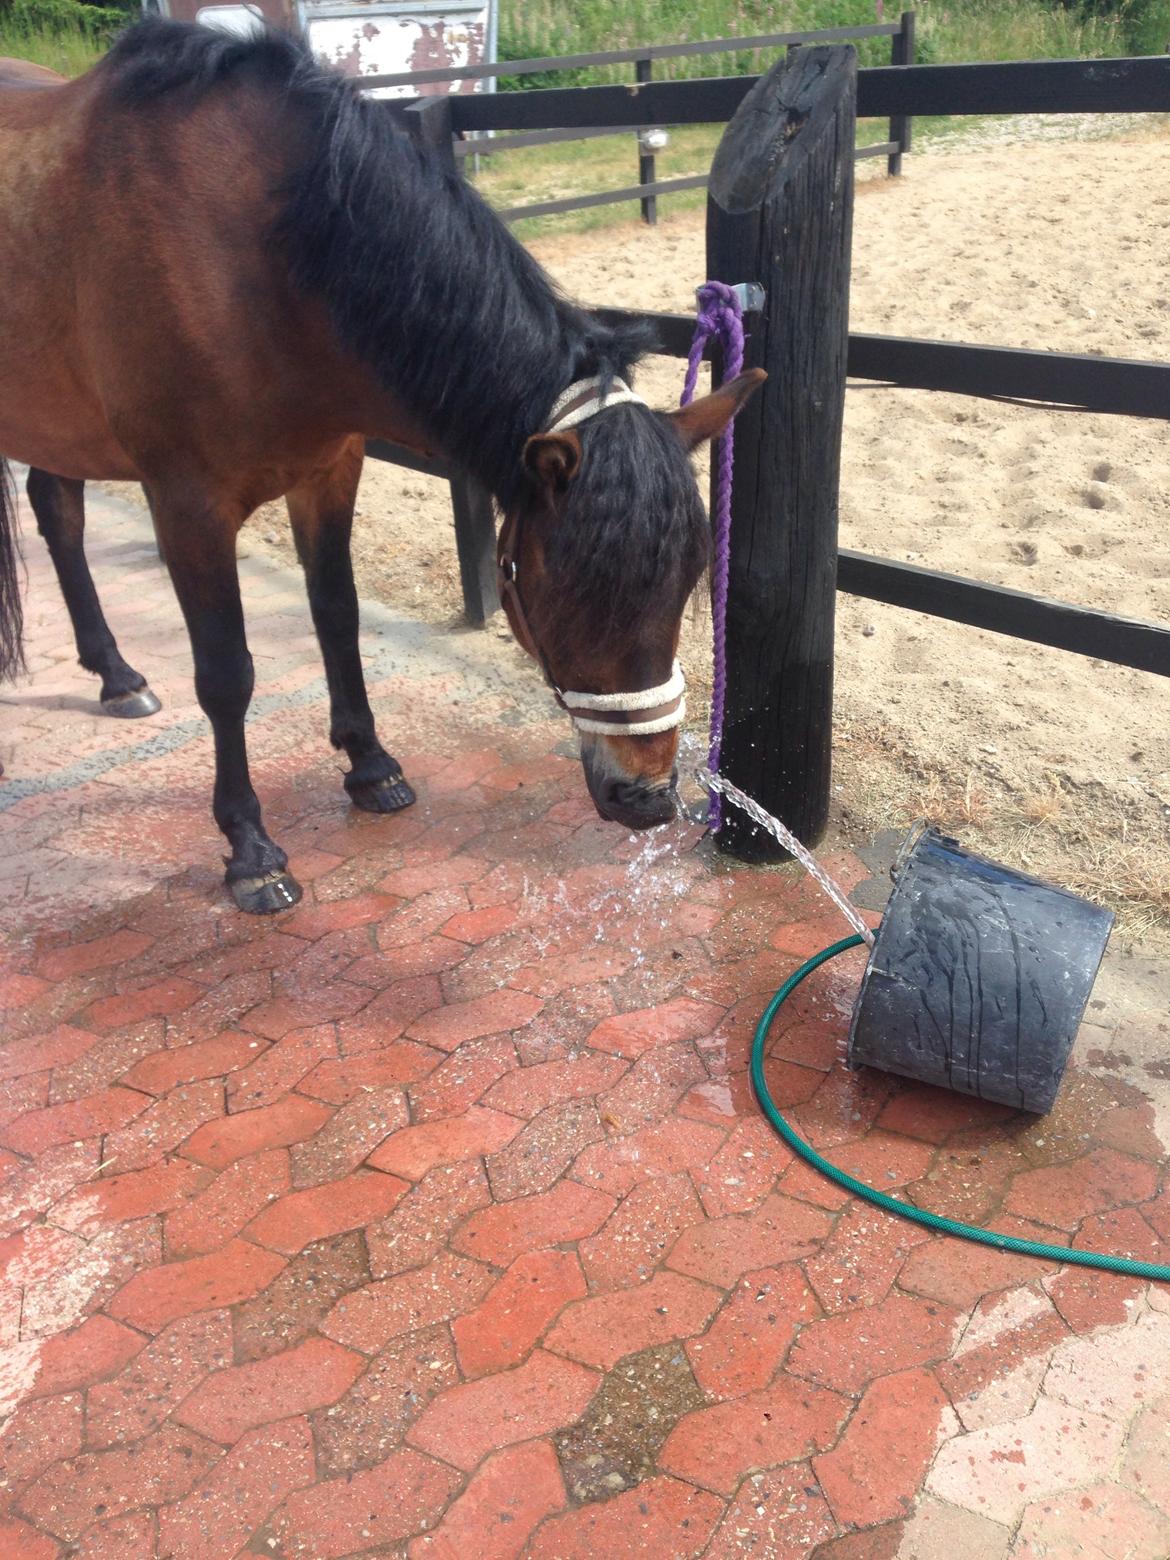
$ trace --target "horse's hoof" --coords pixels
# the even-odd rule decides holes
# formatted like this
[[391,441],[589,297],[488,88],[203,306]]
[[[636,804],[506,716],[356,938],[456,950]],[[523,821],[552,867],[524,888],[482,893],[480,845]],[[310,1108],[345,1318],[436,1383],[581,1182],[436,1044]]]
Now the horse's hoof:
[[366,811],[383,814],[396,812],[413,804],[416,800],[416,794],[400,772],[394,776],[376,782],[359,784],[348,791],[355,806]]
[[127,719],[136,719],[152,715],[161,709],[161,702],[146,685],[136,690],[106,699],[101,700],[102,713],[118,718]]
[[278,869],[265,875],[238,879],[228,885],[238,908],[248,914],[270,914],[289,909],[301,900],[304,891],[293,876],[286,869]]

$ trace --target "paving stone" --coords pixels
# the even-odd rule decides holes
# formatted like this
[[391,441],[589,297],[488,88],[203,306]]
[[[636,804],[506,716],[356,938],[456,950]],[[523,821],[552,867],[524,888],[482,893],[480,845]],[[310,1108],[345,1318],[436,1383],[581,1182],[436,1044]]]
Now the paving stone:
[[1136,1415],[1130,1430],[1119,1474],[1120,1481],[1141,1495],[1165,1516],[1170,1516],[1170,1396],[1148,1404]]
[[313,1414],[312,1420],[320,1467],[328,1475],[377,1466],[401,1445],[407,1430],[431,1399],[460,1380],[449,1331],[443,1323],[394,1338],[373,1360],[366,1371],[336,1403]]
[[327,1107],[315,1101],[289,1094],[283,1101],[252,1111],[244,1112],[208,1123],[195,1132],[182,1149],[186,1157],[221,1170],[233,1162],[262,1150],[287,1146],[312,1136],[333,1114]]
[[90,1387],[87,1402],[87,1445],[92,1449],[130,1443],[155,1432],[207,1374],[230,1364],[232,1348],[231,1323],[227,1311],[211,1311],[174,1322],[137,1354],[115,1379]]
[[437,1008],[413,1020],[409,1027],[409,1033],[412,1038],[450,1052],[466,1042],[483,1036],[516,1031],[531,1023],[544,1005],[540,998],[517,992],[500,990],[474,1000]]
[[942,1555],[948,1560],[1006,1560],[1012,1541],[1010,1530],[974,1513],[927,1496],[918,1502],[913,1513],[901,1527],[895,1560],[937,1560]]
[[54,1397],[46,1397],[27,1402],[10,1416],[0,1430],[0,1491],[7,1492],[38,1477],[46,1468],[60,1459],[74,1457],[82,1451],[84,1401],[81,1393],[76,1392]]
[[1152,1165],[1110,1149],[1101,1149],[1069,1164],[1022,1172],[1015,1177],[1005,1205],[1007,1211],[1065,1230],[1075,1230],[1086,1216],[1127,1204],[1140,1203],[1152,1197],[1157,1189],[1157,1173]]
[[[941,1446],[927,1479],[929,1490],[941,1499],[1013,1527],[1028,1504],[1070,1491],[1094,1478],[1099,1468],[1113,1464],[1124,1442],[1125,1426],[1101,1414],[1074,1409],[1042,1395],[1031,1412],[1020,1419],[956,1436]],[[1011,1478],[1004,1477],[1005,1464]]]
[[557,1102],[598,1095],[614,1085],[626,1070],[627,1065],[621,1059],[598,1053],[584,1053],[573,1059],[549,1062],[512,1070],[483,1096],[483,1103],[488,1107],[528,1119]]
[[898,1277],[899,1286],[904,1290],[962,1309],[969,1308],[985,1295],[1024,1284],[1035,1278],[1038,1272],[1036,1259],[944,1238],[935,1238],[917,1246],[907,1259]]
[[312,1337],[284,1352],[238,1366],[226,1365],[206,1376],[176,1412],[175,1419],[209,1439],[232,1445],[246,1432],[260,1425],[300,1415],[336,1402],[353,1384],[365,1366],[364,1358],[325,1339]]
[[1070,1493],[1065,1498],[1043,1500],[1026,1508],[1012,1547],[1012,1560],[1044,1560],[1063,1553],[1068,1555],[1155,1557],[1170,1553],[1170,1519],[1153,1509],[1141,1497],[1113,1483],[1099,1483]]
[[604,1134],[596,1105],[590,1099],[548,1108],[537,1115],[513,1137],[506,1147],[488,1156],[486,1165],[493,1196],[501,1202],[545,1191],[556,1182],[584,1147],[601,1139]]
[[664,1045],[643,1053],[619,1082],[598,1101],[598,1108],[607,1127],[620,1134],[633,1132],[660,1119],[669,1113],[677,1101],[690,1087],[706,1078],[705,1067],[690,1043],[679,1042]]
[[281,1353],[315,1331],[341,1297],[362,1287],[370,1278],[365,1249],[360,1233],[350,1232],[312,1245],[291,1260],[262,1292],[232,1309],[236,1362],[241,1363]]
[[734,1560],[749,1556],[757,1560],[806,1560],[820,1541],[834,1534],[837,1527],[810,1466],[803,1462],[767,1472],[753,1473],[746,1479],[719,1526],[706,1553],[707,1560]]
[[242,1032],[230,1031],[204,1041],[157,1051],[141,1059],[124,1075],[123,1082],[132,1087],[157,1095],[167,1094],[171,1089],[202,1079],[219,1077],[250,1066],[266,1048],[267,1042]]
[[41,958],[37,966],[38,973],[45,979],[54,982],[125,962],[148,949],[153,939],[139,932],[123,929],[107,936],[57,949]]
[[85,1244],[74,1235],[48,1225],[34,1225],[0,1241],[0,1284],[21,1288],[51,1277],[72,1261]]
[[298,907],[288,919],[283,929],[287,933],[313,941],[330,933],[355,927],[379,923],[402,904],[401,899],[393,895],[381,893],[371,893],[325,904],[305,905]]
[[156,1532],[156,1519],[153,1512],[136,1512],[126,1516],[96,1523],[85,1534],[76,1550],[70,1552],[69,1560],[154,1560],[157,1553]]
[[425,1264],[435,1257],[454,1229],[477,1210],[486,1208],[491,1201],[486,1175],[478,1160],[433,1168],[403,1196],[389,1216],[368,1228],[366,1234],[371,1276],[378,1278],[390,1277]]
[[[516,1049],[508,1035],[484,1036],[460,1046],[431,1071],[427,1078],[409,1089],[412,1117],[416,1122],[425,1122],[436,1117],[457,1116],[479,1101],[495,1082],[517,1066]],[[440,1054],[428,1049],[427,1054],[433,1056]]]
[[461,1114],[401,1128],[385,1140],[368,1158],[374,1168],[417,1181],[436,1165],[454,1163],[495,1152],[505,1147],[521,1129],[523,1124],[517,1117],[480,1106],[474,1106]]
[[806,1457],[832,1444],[851,1410],[850,1402],[835,1392],[782,1376],[767,1389],[697,1410],[683,1419],[669,1437],[659,1457],[660,1468],[728,1496],[735,1491],[745,1470],[764,1469]]
[[926,1370],[916,1368],[880,1378],[867,1388],[837,1446],[813,1461],[814,1470],[835,1517],[842,1524],[871,1525],[908,1514],[944,1429],[949,1427],[949,1403],[937,1380]]
[[684,1230],[701,1222],[704,1212],[688,1175],[661,1175],[641,1181],[631,1190],[598,1233],[580,1242],[581,1259],[592,1287],[596,1290],[618,1289],[643,1282],[652,1276]]
[[1138,1317],[1131,1325],[1112,1330],[1105,1348],[1101,1334],[1067,1339],[1055,1353],[1044,1383],[1044,1394],[1076,1408],[1105,1414],[1126,1423],[1141,1407],[1170,1393],[1170,1316],[1155,1314]]
[[90,1453],[58,1462],[21,1495],[22,1510],[40,1526],[65,1541],[75,1541],[97,1517],[111,1518],[140,1507],[178,1500],[188,1494],[219,1458],[221,1449],[181,1428],[166,1426],[156,1434],[131,1446]]
[[635,1288],[597,1296],[568,1305],[547,1338],[548,1349],[607,1370],[622,1356],[671,1339],[684,1339],[702,1330],[720,1303],[720,1295],[710,1288],[666,1271]]
[[895,1293],[872,1307],[862,1308],[809,1323],[794,1345],[786,1368],[792,1373],[852,1395],[877,1378],[949,1357],[965,1318],[964,1312],[933,1302]]
[[395,1337],[454,1317],[474,1309],[490,1289],[493,1277],[490,1269],[477,1262],[443,1252],[426,1267],[368,1285],[342,1298],[319,1325],[326,1336],[366,1353],[376,1353]]
[[49,1338],[68,1329],[87,1315],[104,1306],[130,1275],[154,1267],[162,1259],[161,1234],[157,1218],[142,1218],[99,1232],[66,1268],[55,1275],[25,1288],[22,1307],[21,1328],[23,1338]]
[[379,1144],[408,1123],[406,1098],[399,1088],[386,1086],[363,1091],[338,1109],[310,1139],[297,1143],[290,1156],[294,1186],[302,1189],[324,1185],[356,1169]]
[[58,1560],[62,1553],[60,1546],[52,1539],[23,1521],[0,1517],[0,1549],[5,1555],[7,1560]]
[[159,1553],[177,1560],[232,1560],[272,1510],[292,1492],[312,1485],[316,1476],[311,1435],[305,1419],[288,1419],[283,1423],[256,1428],[242,1438],[193,1492],[159,1512]]
[[[197,1194],[192,1192],[181,1206],[171,1208],[163,1222],[168,1257],[177,1258],[208,1253],[225,1244],[236,1235],[264,1208],[289,1189],[290,1179],[287,1149],[275,1148],[251,1155],[228,1166]],[[174,1165],[194,1170],[185,1161],[177,1160]]]
[[701,1184],[703,1170],[718,1151],[727,1134],[721,1128],[679,1118],[669,1118],[626,1136],[614,1137],[588,1147],[575,1159],[571,1173],[575,1179],[618,1197],[623,1196],[641,1180],[651,1176],[676,1174],[690,1171]]
[[710,1162],[698,1182],[704,1208],[711,1217],[744,1212],[757,1206],[773,1188],[777,1178],[785,1172],[793,1161],[793,1154],[766,1121],[758,1119],[740,1122]]
[[0,1379],[0,1413],[7,1413],[24,1399],[52,1395],[77,1389],[112,1376],[143,1347],[146,1341],[141,1334],[101,1314],[92,1316],[71,1330],[43,1340],[30,1340],[14,1346],[6,1355],[6,1371]]
[[408,1442],[469,1472],[491,1451],[562,1428],[579,1417],[600,1385],[600,1376],[574,1362],[537,1349],[524,1364],[507,1373],[454,1386],[433,1400],[407,1435]]
[[732,1215],[698,1224],[686,1229],[667,1257],[667,1264],[675,1270],[726,1289],[734,1285],[743,1273],[773,1263],[797,1260],[816,1251],[831,1226],[827,1213],[774,1193],[751,1215]]
[[151,1102],[148,1095],[126,1088],[111,1088],[90,1097],[49,1106],[44,1109],[28,1111],[0,1132],[0,1143],[21,1154],[39,1156],[49,1149],[112,1131],[140,1114]]
[[302,1560],[327,1560],[369,1550],[379,1543],[393,1543],[436,1523],[460,1480],[449,1467],[404,1447],[374,1468],[321,1483],[290,1496],[270,1521],[279,1553]]
[[122,1171],[147,1168],[160,1162],[166,1154],[175,1149],[203,1124],[221,1118],[224,1112],[222,1083],[216,1079],[207,1079],[178,1087],[171,1093],[154,1101],[130,1123],[107,1134],[103,1144],[104,1164]]
[[967,1431],[1024,1417],[1033,1407],[1055,1346],[1067,1336],[1067,1328],[1040,1284],[990,1297],[979,1304],[951,1359],[941,1362],[935,1373]]
[[604,1019],[590,1034],[587,1044],[594,1050],[609,1052],[634,1060],[648,1050],[673,1042],[694,1040],[712,1033],[721,1021],[724,1009],[717,1004],[685,998],[679,998],[661,1005]]
[[671,1342],[626,1356],[606,1374],[595,1397],[576,1424],[555,1434],[554,1441],[569,1493],[575,1501],[605,1500],[622,1490],[635,1487],[653,1475],[658,1452],[679,1419],[703,1405],[703,1395],[678,1344]]
[[67,1064],[76,1060],[97,1043],[98,1036],[89,1031],[63,1022],[50,1030],[7,1041],[0,1053],[0,1080],[5,1082],[22,1076],[44,1072]]
[[351,1229],[359,1229],[387,1215],[408,1188],[408,1183],[394,1176],[371,1170],[359,1170],[353,1174],[317,1187],[290,1193],[269,1204],[245,1229],[247,1238],[286,1255],[293,1255],[314,1242]]
[[180,1011],[202,996],[202,987],[176,976],[172,976],[137,990],[103,998],[93,1003],[82,1015],[86,1027],[102,1032],[119,1029],[153,1016],[166,1016]]
[[230,1305],[252,1298],[269,1284],[285,1265],[282,1257],[240,1240],[233,1240],[217,1252],[138,1272],[116,1293],[108,1308],[112,1316],[142,1330],[157,1333],[172,1320],[200,1311]]
[[671,1556],[673,1560],[691,1560],[703,1553],[724,1505],[711,1494],[671,1478],[658,1477],[603,1503],[591,1503],[563,1516],[552,1517],[541,1526],[527,1548],[530,1560],[594,1560],[603,1554],[610,1560],[636,1560],[645,1555]]
[[743,1395],[766,1387],[785,1358],[798,1331],[821,1314],[820,1307],[799,1266],[793,1265],[762,1269],[742,1277],[726,1303],[701,1337],[692,1338],[685,1347],[697,1381],[711,1398],[717,1400]]
[[554,1452],[546,1441],[535,1441],[523,1446],[506,1449],[488,1458],[461,1495],[451,1504],[436,1531],[414,1539],[409,1547],[410,1560],[464,1560],[471,1554],[479,1560],[511,1560],[520,1555],[531,1533],[544,1518],[563,1509],[567,1499]]
[[[894,1217],[859,1201],[845,1208],[818,1252],[806,1261],[803,1268],[825,1312],[834,1313],[860,1305],[872,1305],[885,1298],[913,1248],[932,1241],[931,1234],[922,1227]],[[938,1248],[955,1243],[937,1240]]]
[[298,1092],[334,1105],[345,1104],[365,1092],[388,1085],[404,1086],[426,1077],[433,1072],[441,1057],[440,1053],[411,1041],[397,1041],[381,1051],[354,1057],[345,1057],[321,1062],[298,1084]]
[[336,1038],[331,1024],[291,1030],[254,1058],[249,1065],[234,1073],[227,1079],[227,1103],[229,1112],[245,1111],[277,1103],[321,1062],[336,1057]]
[[549,1250],[529,1253],[517,1258],[476,1309],[456,1319],[452,1327],[462,1372],[467,1379],[506,1370],[525,1359],[550,1324],[569,1302],[584,1298],[588,1288],[579,1262],[572,1252]]

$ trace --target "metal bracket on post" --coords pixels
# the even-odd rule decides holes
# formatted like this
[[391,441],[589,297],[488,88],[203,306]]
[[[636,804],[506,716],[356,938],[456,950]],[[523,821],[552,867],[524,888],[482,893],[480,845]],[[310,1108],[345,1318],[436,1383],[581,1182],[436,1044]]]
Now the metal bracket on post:
[[[766,302],[766,292],[763,286],[756,282],[741,282],[732,286],[731,291],[735,293],[743,314],[763,312]],[[702,289],[696,289],[697,297]]]

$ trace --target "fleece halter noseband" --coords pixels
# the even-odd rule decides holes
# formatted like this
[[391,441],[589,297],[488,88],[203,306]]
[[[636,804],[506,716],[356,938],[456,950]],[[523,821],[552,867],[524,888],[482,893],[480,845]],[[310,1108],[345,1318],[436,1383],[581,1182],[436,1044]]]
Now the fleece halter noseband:
[[[497,579],[500,598],[510,604],[521,644],[541,667],[556,700],[581,732],[613,736],[647,736],[670,730],[682,724],[686,716],[685,682],[680,663],[675,659],[669,680],[655,687],[638,691],[595,694],[562,690],[554,679],[547,659],[530,626],[520,592],[518,568],[521,525],[520,513],[514,509],[505,519],[500,532],[497,560]],[[543,431],[552,433],[564,431],[619,404],[648,404],[618,377],[609,381],[607,389],[600,376],[575,382],[554,403]]]

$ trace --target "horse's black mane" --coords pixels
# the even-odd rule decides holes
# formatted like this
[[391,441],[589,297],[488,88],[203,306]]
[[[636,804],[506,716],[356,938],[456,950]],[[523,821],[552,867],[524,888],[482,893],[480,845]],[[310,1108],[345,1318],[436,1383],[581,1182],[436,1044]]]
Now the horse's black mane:
[[[540,429],[555,398],[573,381],[593,374],[625,377],[652,342],[642,327],[611,328],[563,298],[543,270],[469,185],[397,127],[387,106],[362,97],[349,80],[319,65],[303,43],[276,29],[243,38],[198,26],[148,18],[121,35],[101,68],[118,102],[141,107],[165,99],[181,108],[227,82],[269,90],[299,128],[300,162],[291,173],[277,236],[298,285],[324,297],[338,335],[433,430],[450,456],[483,479],[505,507],[517,496],[524,478],[520,457],[526,438]],[[658,418],[614,410],[634,448],[622,458],[585,459],[605,488],[633,479],[620,504],[574,504],[591,534],[563,537],[564,564],[584,570],[612,613],[621,616],[634,581],[615,577],[602,586],[603,563],[588,561],[609,543],[644,562],[657,583],[700,549],[693,501],[679,505],[678,441]],[[586,437],[599,456],[604,441]]]

